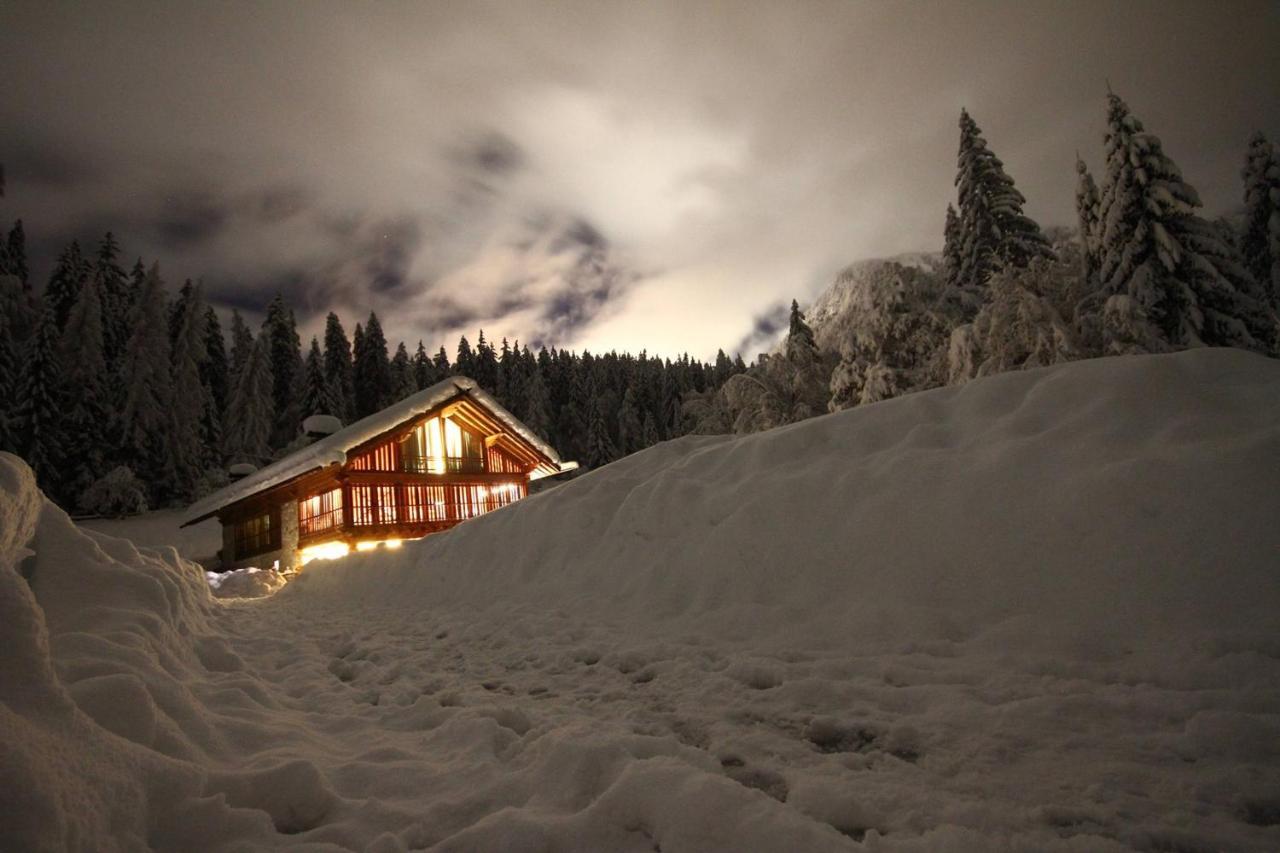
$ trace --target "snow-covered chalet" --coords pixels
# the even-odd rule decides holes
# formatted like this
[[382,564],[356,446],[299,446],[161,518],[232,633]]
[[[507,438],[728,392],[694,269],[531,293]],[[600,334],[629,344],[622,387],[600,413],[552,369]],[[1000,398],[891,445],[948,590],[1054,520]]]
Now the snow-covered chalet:
[[397,546],[405,539],[420,538],[526,497],[530,481],[576,468],[576,463],[562,463],[556,451],[469,378],[456,375],[320,439],[191,505],[183,520],[183,527],[216,516],[223,527],[222,566],[227,569],[252,565],[292,570],[317,557],[332,558],[355,550]]

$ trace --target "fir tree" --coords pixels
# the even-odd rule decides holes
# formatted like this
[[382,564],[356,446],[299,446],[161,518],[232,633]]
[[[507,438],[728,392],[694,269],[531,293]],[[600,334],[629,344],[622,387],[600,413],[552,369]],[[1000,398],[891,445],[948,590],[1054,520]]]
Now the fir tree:
[[1099,192],[1096,184],[1083,159],[1077,158],[1076,168],[1078,173],[1076,196],[1076,202],[1081,250],[1082,273],[1086,282],[1096,282],[1099,273],[1100,257]]
[[641,449],[647,448],[656,445],[661,441],[652,412],[645,411],[641,432]]
[[586,410],[587,430],[584,451],[585,460],[588,467],[592,469],[598,468],[618,458],[618,451],[610,436],[598,394],[592,393]]
[[807,323],[803,313],[799,308],[797,301],[793,299],[790,314],[788,336],[786,342],[786,352],[788,359],[797,362],[809,362],[816,361],[818,357],[816,339],[814,333]]
[[626,455],[643,448],[643,429],[638,407],[634,387],[628,386],[624,392],[618,416],[618,449],[621,455]]
[[327,315],[324,336],[324,370],[326,381],[329,385],[329,396],[336,410],[330,413],[346,422],[351,422],[354,418],[355,397],[353,379],[352,349],[338,316],[332,312]]
[[226,409],[228,403],[230,372],[225,342],[217,312],[212,306],[207,306],[205,310],[204,326],[205,344],[205,357],[201,364],[202,381],[209,390],[214,411],[221,415]]
[[[102,304],[105,352],[109,369],[119,364],[132,333],[131,298],[125,272],[118,264],[119,248],[112,233],[108,232],[100,243],[93,274],[97,283]],[[167,318],[161,318],[160,328],[167,330]]]
[[404,343],[400,342],[390,364],[390,387],[389,402],[398,402],[413,394],[417,389],[414,373],[413,366]]
[[24,291],[31,291],[25,244],[25,234],[22,219],[17,219],[8,234],[7,241],[7,273],[18,278]]
[[[168,332],[167,299],[158,264],[153,264],[144,283],[135,312],[133,331],[121,355],[121,371],[125,391],[119,431],[126,463],[146,479],[153,481],[165,470],[170,421],[169,410],[172,400],[171,356]],[[106,337],[106,301],[104,292],[104,350]],[[103,280],[100,276],[94,283],[100,287]]]
[[177,301],[181,308],[177,333],[172,340],[171,361],[171,402],[168,409],[169,419],[164,486],[159,492],[188,501],[193,498],[201,475],[213,460],[203,427],[206,413],[211,406],[208,390],[201,377],[201,365],[207,354],[207,329],[203,297],[198,287],[188,286],[183,298]]
[[445,349],[442,345],[433,360],[435,371],[436,381],[440,381],[452,374],[452,367]]
[[225,436],[227,458],[233,464],[246,462],[255,465],[262,465],[270,456],[269,441],[273,425],[273,397],[274,379],[272,375],[270,345],[267,335],[260,335],[250,349],[231,396]]
[[270,442],[273,448],[285,447],[299,434],[301,405],[299,389],[302,379],[302,363],[301,346],[293,314],[285,305],[282,295],[277,294],[269,305],[259,337],[268,339],[273,381],[273,424]]
[[303,414],[304,418],[319,414],[342,417],[334,413],[340,409],[332,396],[332,386],[325,374],[325,366],[318,340],[313,336],[308,354],[305,360],[304,372],[305,376],[304,391]]
[[475,363],[475,357],[470,345],[465,336],[461,336],[457,350],[457,355],[454,366],[454,373],[474,379],[476,370]]
[[949,287],[959,287],[959,276],[962,265],[961,243],[962,239],[959,219],[953,206],[948,203],[944,228],[943,267],[943,279]]
[[45,290],[44,297],[45,302],[52,307],[59,330],[66,327],[68,318],[91,272],[91,268],[84,258],[77,242],[74,241],[63,250],[58,259]]
[[1275,337],[1275,315],[1258,299],[1257,287],[1239,259],[1237,251],[1212,224],[1193,213],[1201,203],[1195,190],[1184,181],[1178,167],[1164,154],[1159,139],[1147,131],[1120,98],[1111,93],[1108,112],[1106,181],[1101,193],[1102,246],[1100,274],[1105,293],[1125,299],[1163,341],[1175,346],[1224,345],[1271,351]]
[[63,400],[59,353],[59,332],[52,306],[46,306],[40,316],[35,333],[27,344],[16,413],[22,456],[34,472],[42,489],[57,501],[63,498],[63,484],[60,476],[66,437],[63,431]]
[[17,347],[9,329],[7,314],[0,310],[0,452],[12,452],[17,454],[20,450],[19,433],[17,419],[17,400],[21,385]]
[[474,371],[472,375],[481,388],[495,394],[497,390],[497,364],[496,355],[492,346],[486,340],[483,330],[480,330],[475,354]]
[[1244,181],[1245,223],[1241,244],[1244,261],[1255,279],[1262,287],[1272,307],[1280,310],[1280,158],[1274,145],[1268,142],[1263,133],[1257,133],[1251,138],[1242,177]]
[[230,330],[231,338],[230,363],[228,379],[228,407],[230,402],[231,390],[238,385],[240,376],[249,358],[250,353],[254,345],[254,339],[250,330],[237,310],[233,309],[232,313]]
[[540,370],[533,373],[527,385],[526,402],[523,421],[528,426],[540,437],[546,440],[550,439],[552,422],[551,413],[551,403],[547,387]]
[[69,389],[64,413],[66,462],[64,468],[67,497],[78,503],[84,492],[106,472],[106,449],[115,442],[103,441],[110,428],[109,410],[113,397],[107,384],[109,379],[105,357],[101,302],[97,283],[91,280],[80,290],[80,295],[68,318],[61,344],[61,373]]
[[185,319],[187,306],[192,297],[194,286],[192,282],[188,277],[180,289],[176,297],[171,300],[169,307],[169,315],[168,325],[171,349],[175,347]]
[[962,110],[960,120],[961,138],[958,157],[958,169],[960,264],[956,285],[962,287],[981,287],[998,265],[1022,267],[1035,257],[1053,258],[1053,251],[1037,224],[1021,211],[1026,199],[1015,189],[1013,180],[1004,170],[1003,164],[989,148],[978,127],[966,111]]
[[362,341],[358,334],[355,359],[353,367],[355,384],[356,416],[361,418],[378,411],[389,403],[392,391],[390,369],[386,341],[376,313],[371,313],[363,331]]
[[419,390],[429,387],[435,383],[435,369],[431,359],[427,353],[421,338],[413,358],[413,369],[415,386]]

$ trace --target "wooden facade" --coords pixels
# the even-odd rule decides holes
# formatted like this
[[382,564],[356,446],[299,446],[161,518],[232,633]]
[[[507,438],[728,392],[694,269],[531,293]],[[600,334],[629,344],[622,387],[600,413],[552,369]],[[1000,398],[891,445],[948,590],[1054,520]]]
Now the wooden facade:
[[345,450],[345,462],[326,465],[248,495],[215,511],[224,528],[222,561],[225,568],[253,565],[291,570],[317,556],[335,557],[353,549],[398,545],[401,540],[424,537],[526,497],[532,474],[563,470],[553,451],[528,439],[512,428],[509,413],[502,417],[474,395],[464,392]]

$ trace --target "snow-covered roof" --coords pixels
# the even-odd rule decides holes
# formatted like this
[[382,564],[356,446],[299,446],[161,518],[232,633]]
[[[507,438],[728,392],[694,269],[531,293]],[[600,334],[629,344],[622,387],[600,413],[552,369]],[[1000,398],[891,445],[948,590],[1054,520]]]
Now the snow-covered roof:
[[183,526],[202,520],[228,506],[266,489],[273,488],[328,465],[346,463],[348,451],[384,433],[461,395],[466,395],[482,406],[509,430],[549,459],[564,471],[570,467],[563,465],[557,452],[469,377],[455,376],[435,384],[315,442],[247,476],[192,504],[183,517]]

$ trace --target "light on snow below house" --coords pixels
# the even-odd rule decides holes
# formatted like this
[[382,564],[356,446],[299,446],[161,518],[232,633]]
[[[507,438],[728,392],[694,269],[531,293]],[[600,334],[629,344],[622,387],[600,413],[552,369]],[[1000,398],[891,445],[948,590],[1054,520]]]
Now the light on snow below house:
[[300,563],[304,565],[315,559],[333,560],[346,555],[351,551],[349,545],[344,542],[327,542],[303,548],[300,552]]

